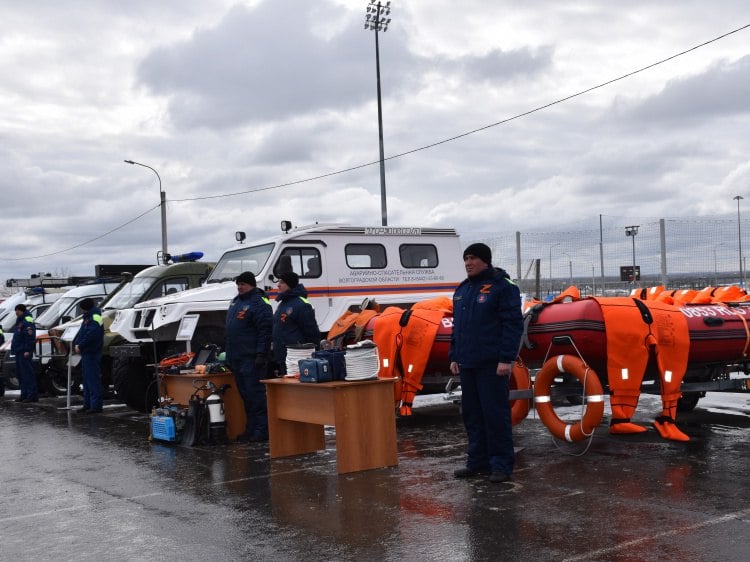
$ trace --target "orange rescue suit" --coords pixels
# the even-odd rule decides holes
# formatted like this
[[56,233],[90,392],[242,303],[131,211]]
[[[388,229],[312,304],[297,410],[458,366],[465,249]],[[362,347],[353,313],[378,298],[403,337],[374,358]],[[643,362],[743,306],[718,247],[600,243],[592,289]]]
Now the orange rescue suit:
[[[607,354],[607,374],[611,395],[610,402],[612,410],[611,433],[636,433],[646,429],[629,422],[637,404],[641,385],[650,354],[654,353],[659,371],[663,406],[663,412],[654,424],[663,437],[678,440],[687,440],[686,436],[673,425],[677,401],[681,395],[679,389],[687,367],[690,341],[687,320],[678,307],[657,299],[640,300],[632,297],[617,297],[595,298],[601,308],[606,330]],[[665,423],[671,425],[668,431],[662,431]]]

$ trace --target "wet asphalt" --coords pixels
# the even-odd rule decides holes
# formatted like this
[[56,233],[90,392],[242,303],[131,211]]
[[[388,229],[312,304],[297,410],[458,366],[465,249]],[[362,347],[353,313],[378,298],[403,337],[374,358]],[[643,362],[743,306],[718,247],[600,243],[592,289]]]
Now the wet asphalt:
[[[0,560],[382,560],[386,561],[555,560],[657,560],[744,561],[750,559],[750,510],[749,459],[750,395],[740,395],[726,407],[706,409],[700,403],[694,412],[680,415],[679,424],[691,438],[689,443],[664,442],[653,429],[636,436],[609,436],[606,417],[590,442],[571,444],[556,442],[533,414],[514,429],[518,463],[511,482],[493,485],[483,478],[455,481],[451,472],[464,464],[465,440],[458,409],[448,400],[417,408],[413,417],[397,421],[399,466],[342,475],[336,474],[334,429],[326,428],[326,451],[271,461],[266,444],[226,444],[189,447],[149,441],[149,418],[108,400],[102,415],[86,415],[64,410],[65,398],[43,398],[36,404],[16,403],[11,391],[0,402]],[[643,397],[634,421],[646,423],[660,411],[658,397]],[[573,407],[560,407],[561,416],[576,414]]]

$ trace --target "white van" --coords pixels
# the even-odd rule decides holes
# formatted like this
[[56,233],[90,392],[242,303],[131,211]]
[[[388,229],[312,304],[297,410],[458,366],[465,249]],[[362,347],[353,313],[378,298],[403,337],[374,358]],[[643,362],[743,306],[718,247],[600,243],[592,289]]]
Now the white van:
[[[79,307],[81,301],[86,298],[92,298],[97,305],[106,297],[116,291],[121,284],[114,283],[97,283],[78,286],[70,289],[64,293],[34,321],[37,329],[37,352],[34,358],[34,364],[38,382],[46,384],[42,372],[53,353],[49,339],[45,337],[49,329],[61,323],[66,322],[82,313]],[[0,363],[2,371],[0,373],[9,389],[18,389],[18,382],[15,370],[15,357],[10,350],[12,339],[12,332],[6,332],[6,341],[0,348]],[[54,389],[46,388],[40,388],[40,392],[46,390],[54,393]]]

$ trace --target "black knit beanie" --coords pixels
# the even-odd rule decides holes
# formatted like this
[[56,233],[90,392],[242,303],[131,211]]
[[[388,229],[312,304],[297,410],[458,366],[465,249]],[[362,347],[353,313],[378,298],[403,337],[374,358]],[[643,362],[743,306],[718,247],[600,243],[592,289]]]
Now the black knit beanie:
[[491,249],[486,245],[482,243],[475,243],[468,246],[465,250],[463,254],[464,259],[468,255],[472,255],[480,259],[489,265],[491,265],[492,260],[492,256]]
[[299,284],[299,277],[296,273],[292,271],[282,273],[278,278],[283,281],[290,288],[296,288]]
[[242,273],[235,278],[235,282],[238,283],[240,282],[245,283],[254,287],[257,286],[255,275],[251,272],[247,271]]

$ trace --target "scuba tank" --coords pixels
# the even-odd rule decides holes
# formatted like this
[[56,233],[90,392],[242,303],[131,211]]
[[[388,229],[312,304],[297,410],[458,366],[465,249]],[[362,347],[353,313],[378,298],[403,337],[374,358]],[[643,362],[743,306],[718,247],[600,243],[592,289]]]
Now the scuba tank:
[[211,441],[223,441],[226,437],[226,423],[224,406],[224,402],[221,396],[220,390],[213,387],[211,393],[206,397],[205,402],[208,412],[208,436]]

